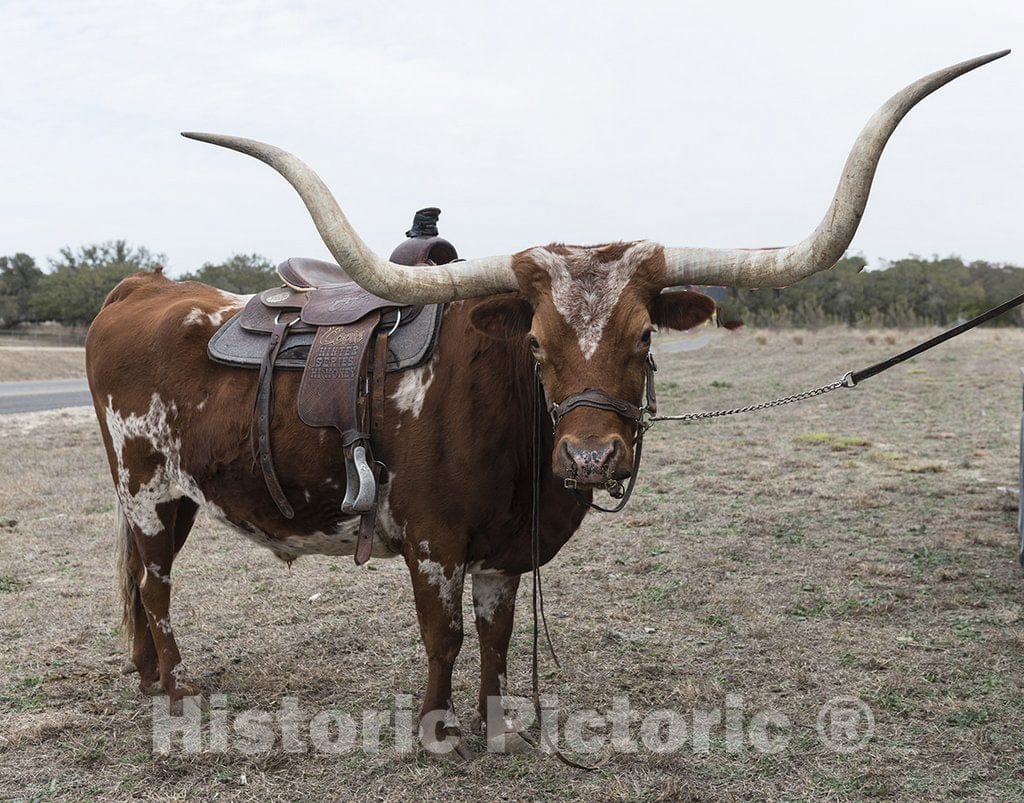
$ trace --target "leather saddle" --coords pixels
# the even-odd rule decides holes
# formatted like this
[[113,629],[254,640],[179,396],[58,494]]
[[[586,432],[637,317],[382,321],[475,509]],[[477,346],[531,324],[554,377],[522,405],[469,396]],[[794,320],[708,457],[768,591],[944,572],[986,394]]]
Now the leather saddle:
[[[387,476],[374,435],[383,427],[385,374],[421,365],[432,355],[441,323],[442,305],[404,306],[370,294],[354,283],[339,265],[314,259],[290,258],[276,269],[284,284],[254,295],[243,310],[218,330],[208,343],[208,355],[216,362],[260,371],[251,429],[253,455],[261,469],[267,488],[283,516],[293,518],[295,513],[276,476],[271,439],[272,416],[291,413],[273,409],[273,379],[275,370],[302,370],[296,415],[307,426],[335,428],[339,433],[346,464],[346,492],[340,508],[344,514],[361,516],[355,555],[357,565],[370,557],[379,486]],[[443,264],[458,258],[454,246],[436,235],[437,209],[418,211],[408,238],[390,255],[396,264]]]

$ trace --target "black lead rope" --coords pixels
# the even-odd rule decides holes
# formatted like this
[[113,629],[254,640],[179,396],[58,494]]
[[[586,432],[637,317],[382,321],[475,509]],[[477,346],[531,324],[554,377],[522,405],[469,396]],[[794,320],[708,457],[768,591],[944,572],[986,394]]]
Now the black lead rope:
[[998,316],[1024,303],[1024,293],[1003,303],[918,345],[895,356],[864,369],[850,373],[850,382],[855,385],[864,380],[872,377],[898,364]]
[[650,418],[650,422],[663,421],[675,421],[692,422],[773,408],[822,395],[843,388],[851,388],[864,381],[975,327],[1003,314],[1024,303],[1023,293],[971,319],[890,358],[860,370],[847,372],[842,378],[820,387],[777,399],[737,408],[672,415],[655,415]]

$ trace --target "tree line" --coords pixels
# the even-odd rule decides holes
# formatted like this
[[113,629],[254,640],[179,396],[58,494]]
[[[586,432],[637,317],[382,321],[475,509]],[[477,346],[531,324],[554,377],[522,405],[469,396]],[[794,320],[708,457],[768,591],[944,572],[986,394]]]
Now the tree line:
[[[748,325],[763,327],[815,327],[836,324],[858,327],[944,326],[975,315],[1024,291],[1024,269],[978,261],[967,263],[956,257],[923,259],[915,256],[890,263],[885,269],[868,271],[863,257],[847,257],[830,270],[815,275],[783,290],[729,289],[722,304],[724,320],[741,320]],[[71,326],[87,326],[98,312],[106,295],[121,279],[135,272],[155,270],[167,261],[164,256],[120,240],[63,250],[44,270],[26,253],[0,257],[0,328],[11,328],[24,323],[55,321]],[[228,291],[247,295],[280,283],[270,261],[257,254],[236,254],[221,262],[204,264],[180,279],[201,281]],[[1024,325],[1024,313],[1019,309],[994,321],[994,325]]]
[[[817,327],[836,324],[864,328],[902,328],[914,326],[945,326],[973,317],[998,304],[1024,292],[1024,268],[978,261],[966,263],[958,257],[932,258],[911,257],[891,262],[882,270],[865,270],[867,260],[857,256],[842,259],[833,269],[817,274],[782,290],[757,290],[730,288],[722,304],[726,319],[740,318],[745,324],[760,327]],[[1017,309],[991,322],[995,325],[1024,325],[1021,309]]]
[[[166,263],[165,255],[152,253],[145,247],[132,247],[122,239],[98,244],[83,246],[75,250],[63,248],[57,258],[49,260],[49,271],[41,269],[32,257],[23,253],[0,257],[0,328],[11,328],[20,324],[50,321],[56,321],[69,326],[86,326],[93,320],[110,290],[122,279],[136,272],[155,270]],[[195,271],[186,274],[180,279],[201,281],[231,292],[245,294],[254,293],[279,283],[270,260],[256,254],[237,254],[220,263],[206,263]]]

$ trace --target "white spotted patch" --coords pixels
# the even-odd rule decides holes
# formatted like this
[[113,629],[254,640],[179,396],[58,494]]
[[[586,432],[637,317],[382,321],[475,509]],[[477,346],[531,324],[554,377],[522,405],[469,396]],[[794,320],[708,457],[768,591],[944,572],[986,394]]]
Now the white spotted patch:
[[217,291],[228,304],[235,308],[243,306],[249,302],[254,296],[254,294],[237,294],[218,289]]
[[206,311],[199,307],[194,307],[188,312],[183,320],[183,326],[199,325],[205,323],[215,326],[219,326],[223,323],[225,314],[236,310],[245,305],[252,296],[241,296],[218,290],[218,292],[227,303],[227,304],[211,312]]
[[399,524],[395,518],[390,499],[391,492],[395,485],[396,476],[395,472],[391,472],[389,482],[378,491],[378,507],[375,527],[374,550],[379,543],[391,553],[396,554],[401,551],[406,532],[406,522]]
[[[114,409],[112,397],[109,395],[105,418],[117,464],[116,492],[124,513],[128,520],[147,536],[155,536],[164,529],[156,510],[158,505],[178,498],[172,491],[172,486],[190,487],[202,498],[194,482],[180,471],[180,440],[173,437],[169,419],[177,416],[177,408],[173,401],[166,403],[154,392],[147,412],[142,415],[131,414],[123,415]],[[164,460],[155,470],[153,476],[134,493],[130,492],[130,471],[124,461],[125,442],[132,439],[142,439]]]
[[161,573],[161,569],[155,562],[149,564],[144,567],[145,575],[143,579],[143,586],[150,575],[153,576],[162,583],[169,586],[172,584],[170,577]]
[[427,365],[405,371],[394,393],[390,397],[399,411],[403,413],[411,413],[414,418],[418,418],[421,414],[427,392],[434,381],[434,363],[432,359]]
[[185,688],[187,683],[188,675],[187,670],[183,662],[178,662],[171,671],[171,676],[177,689]]
[[514,584],[510,578],[494,575],[477,574],[473,576],[473,588],[474,610],[476,617],[492,624],[497,610],[511,598]]
[[445,574],[445,567],[439,562],[429,559],[420,559],[417,563],[419,573],[424,576],[429,583],[437,587],[439,596],[444,610],[449,616],[452,627],[458,627],[461,613],[460,601],[464,578],[464,567],[461,563],[455,565],[450,576]]
[[565,246],[568,254],[559,254],[542,247],[533,248],[527,252],[532,261],[550,275],[552,301],[556,309],[576,334],[583,357],[588,361],[597,350],[605,328],[625,288],[639,267],[662,248],[658,243],[641,241],[631,245],[617,261],[602,262],[598,257],[601,249]]
[[[145,414],[124,414],[115,409],[113,398],[109,395],[105,418],[116,462],[118,500],[128,521],[145,535],[153,538],[164,530],[157,512],[157,505],[185,497],[190,498],[213,518],[229,525],[259,545],[269,549],[280,559],[290,562],[302,555],[319,554],[341,556],[354,554],[357,540],[358,518],[345,518],[331,532],[291,533],[276,538],[246,521],[231,521],[223,509],[205,496],[194,479],[181,466],[181,441],[170,425],[179,412],[174,401],[166,402],[155,392]],[[142,438],[151,450],[162,458],[152,477],[132,495],[130,488],[130,466],[125,465],[125,442]],[[386,495],[382,495],[378,516],[378,534],[384,528],[388,537],[374,539],[371,554],[379,559],[397,556],[404,531],[394,521]],[[170,577],[161,573],[158,565],[145,566],[144,583],[151,575],[170,585]]]
[[[222,515],[217,518],[256,544],[269,550],[279,559],[289,563],[302,556],[313,555],[347,556],[354,555],[357,541],[358,519],[354,517],[345,519],[330,532],[292,533],[280,538],[275,538],[248,522],[234,523]],[[376,558],[393,558],[398,554],[387,547],[389,546],[375,538],[370,555]]]
[[466,572],[474,576],[479,575],[504,575],[505,573],[501,569],[485,566],[483,561],[475,561],[467,565]]
[[283,549],[283,544],[247,521],[236,523],[227,518],[225,514],[212,504],[208,511],[212,517],[243,535],[257,545],[268,549],[279,559],[289,563],[297,558],[299,554]]

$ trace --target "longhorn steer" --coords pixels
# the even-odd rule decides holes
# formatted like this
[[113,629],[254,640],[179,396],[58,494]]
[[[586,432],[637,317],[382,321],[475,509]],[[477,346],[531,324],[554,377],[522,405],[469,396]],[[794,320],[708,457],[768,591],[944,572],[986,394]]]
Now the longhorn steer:
[[[554,245],[451,265],[408,268],[379,259],[355,234],[327,188],[302,162],[281,150],[249,140],[209,135],[187,135],[253,155],[278,170],[299,192],[328,248],[353,279],[374,294],[403,303],[448,302],[436,355],[425,367],[387,377],[386,430],[376,433],[378,455],[390,468],[390,481],[381,502],[373,554],[402,557],[409,568],[428,665],[428,679],[421,712],[451,711],[451,671],[463,641],[462,597],[465,574],[470,574],[481,654],[480,713],[485,718],[488,696],[502,694],[519,576],[531,568],[531,431],[534,364],[539,364],[548,403],[594,388],[638,407],[641,403],[651,334],[656,326],[685,329],[709,319],[714,303],[697,293],[661,291],[668,286],[699,284],[771,287],[784,285],[831,266],[845,252],[859,222],[882,148],[901,118],[921,97],[1002,53],[958,64],[908,86],[879,110],[856,141],[825,219],[807,239],[792,247],[767,250],[668,248],[646,241],[585,247]],[[294,519],[283,518],[254,465],[248,438],[256,375],[208,361],[205,346],[219,324],[241,307],[240,299],[199,283],[174,282],[157,273],[131,276],[112,290],[87,339],[88,377],[120,505],[121,580],[124,593],[124,620],[143,689],[158,684],[173,700],[200,693],[181,660],[169,616],[172,565],[201,507],[289,562],[304,554],[352,554],[355,522],[341,513],[339,503],[345,486],[344,465],[336,440],[282,412],[274,418],[277,471],[295,507]],[[551,456],[540,477],[540,562],[548,562],[576,530],[586,510],[563,487],[563,478],[575,479],[586,498],[610,477],[625,478],[633,472],[633,424],[606,409],[580,405],[543,433],[542,448]],[[277,410],[294,410],[299,376],[283,372],[276,381]],[[423,737],[428,746],[449,738],[464,752],[457,720],[443,719]]]

